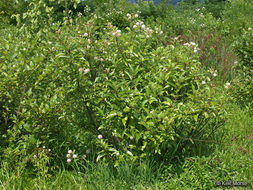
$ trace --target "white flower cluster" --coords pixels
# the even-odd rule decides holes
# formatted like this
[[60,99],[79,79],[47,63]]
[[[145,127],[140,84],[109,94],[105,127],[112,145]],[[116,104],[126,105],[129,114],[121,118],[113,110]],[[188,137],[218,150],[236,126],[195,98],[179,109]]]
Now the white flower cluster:
[[102,139],[104,137],[101,135],[102,134],[98,135],[98,139]]
[[122,36],[121,35],[121,30],[117,30],[116,32],[112,32],[112,35],[118,37]]
[[228,81],[225,86],[226,89],[229,88],[230,84]]
[[71,155],[73,159],[76,159],[78,157],[77,154],[73,154],[72,156],[73,151],[72,150],[68,150],[68,154],[66,155],[67,159],[68,164],[69,163],[73,160],[71,160]]
[[79,72],[82,73],[83,72],[85,74],[90,72],[90,69],[80,68],[79,67]]
[[99,57],[95,56],[94,58],[95,62],[96,60],[100,60],[102,62],[104,59],[101,57]]
[[182,45],[189,47],[194,47],[194,53],[198,53],[196,52],[201,49],[197,48],[197,44],[194,42],[189,42],[191,43],[186,43]]
[[[127,13],[126,17],[127,16],[129,20],[132,18],[132,15],[128,13]],[[134,18],[138,18],[138,16],[140,15],[136,14],[135,13]]]

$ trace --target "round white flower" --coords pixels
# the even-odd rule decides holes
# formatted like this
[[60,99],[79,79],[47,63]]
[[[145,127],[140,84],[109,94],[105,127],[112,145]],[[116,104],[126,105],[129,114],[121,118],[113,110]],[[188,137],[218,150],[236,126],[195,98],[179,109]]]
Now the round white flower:
[[160,34],[163,34],[163,31],[160,31]]
[[47,147],[43,146],[43,150],[44,149]]
[[38,157],[35,155],[32,157],[35,159]]
[[122,36],[121,35],[121,30],[117,30],[116,33],[116,37]]
[[90,49],[90,46],[88,44],[87,48]]
[[71,154],[72,152],[72,150],[68,150],[68,154]]
[[86,69],[85,68],[84,73],[89,73],[90,71],[90,69]]
[[138,18],[138,14],[135,14],[135,18]]
[[104,137],[102,135],[98,135],[98,139],[102,139]]
[[131,17],[131,14],[127,13],[126,17],[127,15],[127,17]]
[[87,37],[88,35],[88,33],[84,33],[84,37]]
[[248,28],[248,31],[252,31],[252,28]]
[[47,43],[52,44],[52,42],[50,41]]
[[74,154],[73,157],[74,159],[77,158],[77,154]]
[[202,84],[206,84],[206,82],[204,81],[202,81]]
[[116,154],[118,157],[120,155],[118,151]]
[[140,27],[143,29],[145,29],[145,25],[144,24]]
[[71,157],[71,154],[67,154],[66,157],[69,158]]
[[148,35],[145,37],[149,38],[151,36]]
[[86,155],[83,155],[82,158],[85,159],[86,157]]
[[217,75],[217,73],[214,73],[213,76],[216,77]]
[[90,149],[87,149],[86,152],[88,155],[90,153]]
[[70,157],[68,160],[67,158],[67,162],[70,163],[71,161]]
[[133,28],[137,28],[137,25],[133,25]]

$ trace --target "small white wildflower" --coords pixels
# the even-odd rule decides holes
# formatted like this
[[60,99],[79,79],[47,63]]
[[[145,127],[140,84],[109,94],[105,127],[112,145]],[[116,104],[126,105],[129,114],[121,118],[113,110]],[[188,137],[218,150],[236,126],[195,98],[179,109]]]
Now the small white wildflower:
[[80,32],[82,31],[78,31],[78,34],[82,33]]
[[82,158],[85,159],[86,157],[86,155],[83,155]]
[[84,73],[89,73],[90,71],[90,69],[86,69],[85,68]]
[[82,72],[83,70],[83,68],[79,68],[79,72]]
[[248,28],[248,31],[252,31],[252,28]]
[[127,15],[127,17],[131,17],[131,14],[127,13],[126,17]]
[[23,48],[24,52],[26,49],[27,48]]
[[202,81],[202,84],[206,84],[206,82],[204,81]]
[[197,12],[201,10],[199,8],[195,10],[197,11]]
[[138,22],[136,22],[137,27],[139,25],[141,24]]
[[102,139],[104,137],[102,135],[98,135],[98,139]]
[[88,35],[88,33],[84,33],[84,37],[87,37]]
[[43,146],[43,149],[45,149],[45,146]]
[[68,150],[68,154],[71,154],[72,152],[72,150]]
[[88,155],[90,153],[90,149],[87,149],[86,152]]
[[133,136],[130,136],[130,139],[133,140]]
[[117,37],[121,36],[121,30],[117,30],[115,36],[116,34],[116,38]]
[[48,149],[49,152],[51,152],[51,149]]
[[160,34],[163,34],[163,31],[160,31]]
[[71,161],[71,159],[67,159],[67,162],[70,163]]
[[90,49],[90,46],[88,44],[87,48]]
[[194,53],[197,53],[197,49],[195,47],[194,49]]
[[77,158],[77,154],[74,154],[73,157],[74,159]]
[[140,27],[143,29],[145,29],[145,25],[144,24]]
[[217,73],[214,73],[213,76],[216,77],[217,75]]
[[71,154],[67,154],[66,157],[69,158],[71,157]]
[[230,86],[230,83],[228,81],[227,86]]
[[120,155],[118,151],[116,154],[118,157]]
[[50,41],[47,43],[52,44],[52,42]]
[[133,28],[137,28],[137,25],[133,25]]
[[195,46],[197,44],[194,42],[190,42],[191,45]]
[[103,58],[100,58],[101,63],[103,60]]
[[138,14],[135,14],[135,18],[138,18]]
[[90,39],[87,40],[89,45],[90,43],[91,45],[91,40]]
[[38,157],[35,155],[32,157],[35,159]]
[[145,37],[149,38],[151,36],[148,35]]

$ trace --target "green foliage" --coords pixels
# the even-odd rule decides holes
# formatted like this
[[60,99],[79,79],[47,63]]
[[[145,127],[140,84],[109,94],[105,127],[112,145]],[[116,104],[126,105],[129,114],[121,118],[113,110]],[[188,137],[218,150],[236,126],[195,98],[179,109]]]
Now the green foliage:
[[243,33],[241,37],[238,41],[235,42],[234,47],[239,59],[239,65],[237,61],[238,76],[236,80],[235,81],[235,87],[233,91],[231,91],[231,96],[236,98],[236,100],[242,105],[247,106],[253,106],[253,53],[253,35],[252,28],[248,28],[248,29],[243,31]]
[[16,14],[20,14],[24,13],[27,9],[27,7],[28,3],[26,1],[22,0],[18,0],[14,2],[13,0],[3,0],[5,1],[0,1],[0,18],[1,24],[3,23],[12,24],[16,24],[16,21],[12,16]]
[[241,34],[242,28],[246,29],[244,28],[252,27],[253,21],[252,22],[253,12],[253,5],[251,0],[230,0],[228,4],[227,2],[226,5],[225,9],[223,13],[223,21],[230,25],[232,35]]
[[208,12],[212,13],[213,16],[217,18],[221,18],[222,16],[222,14],[225,8],[226,0],[205,0],[204,2],[204,6],[205,6]]
[[[212,139],[218,128],[224,125],[227,115],[224,109],[224,100],[231,100],[224,95],[234,96],[236,101],[240,100],[252,104],[252,30],[238,32],[243,27],[251,27],[252,21],[247,17],[252,13],[246,12],[236,20],[238,30],[232,25],[236,2],[245,8],[248,4],[238,0],[227,5],[221,20],[208,7],[204,8],[197,4],[189,9],[183,4],[175,9],[164,4],[157,6],[149,2],[132,5],[125,0],[115,1],[110,0],[81,2],[77,0],[65,1],[54,1],[32,0],[24,13],[15,11],[18,27],[9,27],[1,30],[0,47],[0,153],[0,157],[3,162],[1,167],[5,169],[17,168],[18,177],[28,172],[40,178],[47,179],[56,167],[80,172],[80,167],[86,166],[91,162],[103,160],[105,165],[118,166],[125,162],[136,164],[140,161],[153,159],[159,162],[170,163],[207,148],[200,143]],[[194,174],[200,170],[208,180],[208,173],[213,172],[218,179],[221,175],[210,167],[202,168],[202,160],[193,159],[195,164],[185,163],[184,172],[191,175],[190,181],[195,181],[195,189],[213,187],[210,182],[202,186],[198,182],[205,182],[205,178]],[[238,78],[231,75],[236,54],[232,52],[231,42],[236,39],[235,48],[239,61]],[[191,184],[186,182],[188,176],[177,176],[183,181],[182,188],[190,188]],[[225,87],[218,85],[231,78]],[[246,17],[244,24],[239,21]],[[203,158],[205,163],[210,158]]]
[[[20,162],[25,166],[29,166],[40,175],[45,176],[49,166],[58,165],[62,161],[66,161],[67,150],[71,148],[79,154],[84,154],[85,149],[91,149],[98,160],[103,159],[114,164],[127,160],[140,160],[155,156],[162,160],[170,160],[177,151],[184,151],[188,144],[193,143],[195,139],[208,139],[218,127],[222,125],[225,120],[221,102],[213,96],[206,77],[201,72],[198,54],[194,52],[196,44],[191,42],[188,48],[175,40],[170,40],[170,45],[164,45],[166,38],[160,28],[147,25],[135,15],[130,17],[122,12],[114,12],[111,20],[117,27],[105,22],[95,14],[88,19],[65,17],[63,23],[54,23],[51,14],[54,10],[41,1],[32,1],[28,11],[23,16],[26,22],[19,22],[21,26],[16,32],[9,35],[1,42],[1,88],[1,108],[3,124],[2,132],[4,159],[8,159],[13,166]],[[15,43],[10,43],[12,38],[16,38]],[[122,28],[121,32],[118,27]]]

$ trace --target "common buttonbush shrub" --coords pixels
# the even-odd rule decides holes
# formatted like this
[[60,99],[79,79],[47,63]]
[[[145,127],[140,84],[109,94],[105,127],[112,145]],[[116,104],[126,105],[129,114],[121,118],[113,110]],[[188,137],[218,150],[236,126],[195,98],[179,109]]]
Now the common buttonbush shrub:
[[[209,138],[225,121],[225,113],[222,106],[222,101],[214,97],[210,85],[211,81],[202,73],[198,53],[194,50],[197,45],[194,41],[184,45],[176,39],[171,39],[170,45],[164,45],[163,41],[165,37],[163,31],[159,28],[153,28],[137,17],[129,22],[129,26],[122,31],[111,23],[99,25],[95,22],[101,22],[95,13],[87,20],[79,17],[75,20],[66,18],[64,23],[53,23],[49,26],[45,25],[39,29],[40,35],[24,30],[26,26],[11,34],[6,34],[6,38],[1,40],[0,90],[1,134],[1,149],[3,157],[15,166],[18,162],[25,166],[35,165],[35,171],[39,171],[40,175],[45,175],[51,165],[58,165],[62,162],[69,164],[73,163],[65,156],[69,149],[75,150],[75,154],[84,155],[87,150],[96,156],[97,161],[102,160],[116,165],[125,160],[137,161],[151,157],[158,157],[162,160],[167,159],[197,140]],[[34,24],[31,16],[30,23]],[[39,157],[44,159],[34,159]]]

